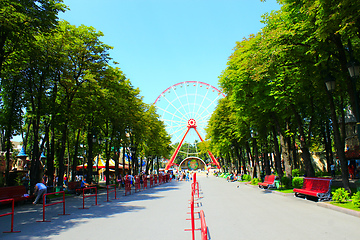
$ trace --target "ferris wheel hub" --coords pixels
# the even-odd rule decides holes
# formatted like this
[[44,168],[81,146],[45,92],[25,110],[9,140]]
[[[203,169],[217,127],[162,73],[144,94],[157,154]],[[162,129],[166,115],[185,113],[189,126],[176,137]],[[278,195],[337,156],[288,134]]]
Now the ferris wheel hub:
[[189,119],[188,122],[187,126],[190,128],[196,128],[197,124],[196,126],[196,122],[195,119]]

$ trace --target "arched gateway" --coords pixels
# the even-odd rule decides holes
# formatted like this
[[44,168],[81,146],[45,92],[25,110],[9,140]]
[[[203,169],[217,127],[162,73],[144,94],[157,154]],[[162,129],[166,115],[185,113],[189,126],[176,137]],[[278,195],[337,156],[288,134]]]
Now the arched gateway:
[[185,159],[180,163],[179,168],[182,170],[206,170],[206,163],[201,159],[197,157],[189,157]]

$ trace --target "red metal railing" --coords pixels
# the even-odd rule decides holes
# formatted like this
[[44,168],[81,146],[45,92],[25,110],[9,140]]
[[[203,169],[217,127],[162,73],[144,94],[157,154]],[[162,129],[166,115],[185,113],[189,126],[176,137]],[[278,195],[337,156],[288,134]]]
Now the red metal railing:
[[154,183],[153,175],[150,175],[150,188],[153,187]]
[[204,211],[202,210],[200,210],[200,214],[201,228],[201,240],[208,240],[208,236],[207,227],[205,219]]
[[[45,218],[45,208],[49,206],[52,206],[58,204],[63,204],[63,214],[58,214],[61,215],[71,215],[69,214],[65,214],[65,193],[64,191],[60,191],[60,192],[49,193],[43,194],[42,199],[43,197],[43,220],[36,221],[38,222],[52,222],[48,220],[46,221]],[[55,202],[48,204],[46,204],[46,196],[50,195],[54,195],[57,194],[62,194],[63,196],[63,200],[61,201]]]
[[131,181],[129,179],[125,179],[125,195],[126,197],[127,193],[131,194]]
[[154,175],[154,185],[157,185],[157,181],[158,177],[157,175]]
[[[99,205],[101,204],[97,204],[97,188],[95,187],[85,187],[87,188],[83,188],[83,207],[78,209],[87,209],[89,208],[85,208],[85,198],[87,198],[95,196],[95,205]],[[90,193],[91,189],[95,189],[95,194],[91,194],[85,195],[85,191],[89,191]]]
[[135,176],[135,192],[137,192],[141,190],[140,176],[139,178],[139,176]]
[[17,233],[22,231],[15,231],[13,230],[14,214],[14,200],[15,199],[11,198],[9,199],[0,200],[0,203],[5,202],[12,202],[12,211],[9,213],[1,214],[0,217],[11,215],[11,230],[9,231],[5,231],[2,233]]
[[196,173],[194,173],[193,176],[193,183],[191,185],[192,190],[194,193],[195,195],[197,191],[197,196],[199,199],[199,184],[196,179]]
[[[112,185],[108,185],[106,186],[107,192],[107,202],[112,202],[110,201],[109,200],[109,193],[110,193],[114,192],[114,196],[115,195],[113,199],[114,200],[118,199],[116,195],[116,191],[117,189],[116,184],[110,184]],[[109,190],[110,187],[114,187],[114,190]]]
[[143,180],[143,188],[144,190],[148,188],[147,181],[147,175],[144,175],[142,176]]

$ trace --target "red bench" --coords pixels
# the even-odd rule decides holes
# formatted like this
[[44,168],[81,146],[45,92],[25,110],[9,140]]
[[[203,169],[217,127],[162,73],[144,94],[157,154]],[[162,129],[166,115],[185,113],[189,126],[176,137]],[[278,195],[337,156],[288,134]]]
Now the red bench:
[[295,194],[295,196],[302,195],[304,195],[306,200],[306,196],[310,196],[317,197],[319,202],[320,201],[327,200],[331,200],[331,183],[332,179],[330,178],[317,178],[305,177],[303,182],[303,186],[301,189],[297,188],[294,188],[293,191]]
[[274,175],[266,175],[264,181],[265,182],[259,182],[258,184],[260,188],[276,188],[275,184],[275,180],[276,176]]
[[79,195],[80,194],[82,193],[81,183],[80,181],[77,181],[73,182],[68,182],[68,190],[72,192],[74,192]]
[[1,187],[0,190],[0,200],[8,199],[13,198],[15,202],[30,200],[34,198],[34,196],[29,196],[26,191],[25,186],[21,185],[19,186]]

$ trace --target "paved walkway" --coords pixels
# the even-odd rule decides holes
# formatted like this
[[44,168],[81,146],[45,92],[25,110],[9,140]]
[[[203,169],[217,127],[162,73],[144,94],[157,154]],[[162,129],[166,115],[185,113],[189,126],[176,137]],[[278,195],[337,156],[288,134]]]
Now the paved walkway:
[[[191,239],[191,233],[183,230],[190,227],[188,211],[188,201],[190,197],[190,182],[171,182],[137,193],[127,196],[120,192],[120,199],[106,202],[106,194],[102,193],[98,199],[99,206],[92,206],[95,202],[94,198],[87,198],[84,206],[90,209],[81,209],[83,199],[79,196],[66,199],[66,216],[57,215],[63,211],[60,204],[52,206],[46,208],[46,219],[52,222],[35,222],[42,219],[42,205],[35,206],[27,204],[16,207],[14,230],[20,230],[20,233],[1,233],[10,229],[10,216],[0,217],[0,239],[105,239],[164,240],[168,239],[177,240]],[[198,200],[202,205],[200,209],[204,210],[211,239],[223,240],[232,239],[328,239],[360,239],[358,228],[360,224],[360,218],[332,210],[320,207],[314,202],[298,198],[271,193],[240,183],[228,183],[225,179],[212,177],[198,176],[202,198]],[[200,239],[200,232],[196,232],[196,239]],[[5,212],[9,209],[1,209],[0,214]],[[200,226],[199,220],[195,225]]]

